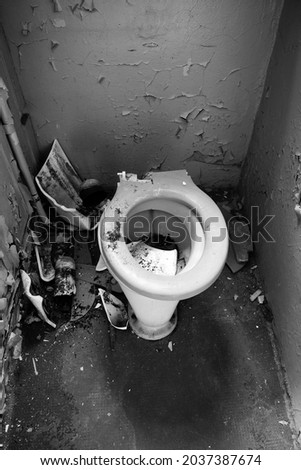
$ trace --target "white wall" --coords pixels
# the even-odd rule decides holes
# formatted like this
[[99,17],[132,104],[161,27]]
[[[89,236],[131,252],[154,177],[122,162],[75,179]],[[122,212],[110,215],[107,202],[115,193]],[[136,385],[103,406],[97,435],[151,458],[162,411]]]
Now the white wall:
[[204,187],[235,186],[239,178],[241,164],[246,154],[282,7],[282,0],[56,0],[13,0],[0,3],[1,20],[3,24],[36,133],[40,150],[45,157],[54,138],[58,138],[70,159],[77,167],[82,177],[97,177],[107,186],[115,186],[117,171],[123,170],[141,173],[158,168],[166,170],[186,167],[197,183]]

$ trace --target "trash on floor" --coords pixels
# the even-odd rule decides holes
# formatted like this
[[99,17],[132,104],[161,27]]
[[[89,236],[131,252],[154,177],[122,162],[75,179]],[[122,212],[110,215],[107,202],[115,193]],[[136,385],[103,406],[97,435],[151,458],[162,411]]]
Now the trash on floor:
[[[80,177],[70,162],[59,143],[55,138],[48,157],[35,179],[40,190],[57,211],[59,215],[67,219],[74,227],[86,230],[90,230],[95,224],[93,219],[91,224],[89,208],[85,207],[84,201],[81,196],[82,195],[87,199],[89,203],[94,202],[96,197],[100,197],[100,188],[98,183],[96,191],[95,179],[89,182],[85,187],[84,182]],[[101,196],[105,197],[104,192]]]
[[34,357],[32,357],[32,361],[35,375],[37,376],[38,374],[37,366],[36,365],[36,361]]
[[95,301],[98,292],[97,288],[100,287],[109,292],[117,293],[117,294],[122,292],[120,287],[116,280],[111,275],[108,271],[99,273],[95,272],[95,268],[93,265],[77,263],[76,270],[76,293],[73,299],[70,321],[76,321],[84,316],[93,308],[98,308],[98,304]]
[[246,218],[242,216],[241,211],[243,205],[238,196],[230,192],[232,191],[224,191],[221,201],[216,201],[224,217],[227,224],[229,235],[229,249],[226,263],[232,272],[235,273],[242,269],[249,259],[249,253],[253,251],[253,247],[251,235],[249,227],[246,222]]
[[242,263],[246,263],[249,259],[249,254],[253,249],[250,231],[249,227],[244,218],[238,217],[231,217],[228,224],[229,235],[237,262]]
[[43,297],[39,295],[33,295],[30,291],[32,281],[30,277],[25,271],[21,269],[20,272],[25,294],[34,306],[36,309],[41,319],[54,328],[56,328],[56,324],[51,321],[48,317],[44,309],[43,304]]
[[265,296],[264,295],[260,295],[259,294],[258,299],[259,304],[263,304],[265,299]]
[[23,341],[22,334],[20,328],[16,328],[15,330],[10,333],[7,344],[8,350],[12,350],[13,354],[13,359],[21,359],[22,349],[22,339]]
[[111,325],[118,329],[124,330],[127,329],[128,321],[128,317],[127,312],[125,306],[122,301],[112,294],[108,292],[101,288],[98,288],[99,295],[101,296],[102,302],[108,319]]
[[50,243],[45,243],[40,242],[37,234],[33,231],[31,231],[31,235],[34,246],[35,253],[38,266],[39,274],[41,278],[44,282],[49,282],[53,280],[55,276],[55,270],[52,264],[51,255],[52,248]]
[[76,292],[75,275],[74,246],[73,237],[71,233],[65,230],[57,234],[54,247],[54,255],[53,255],[55,262],[55,283],[54,297],[73,296]]
[[250,301],[252,302],[256,300],[260,295],[262,292],[262,290],[261,289],[257,289],[251,296],[250,294]]
[[54,296],[68,296],[76,294],[75,273],[75,263],[73,257],[63,256],[57,259],[55,266],[55,287]]
[[137,242],[132,242],[128,244],[128,248],[132,255],[143,268],[154,273],[159,274],[169,275],[171,276],[176,274],[177,270],[177,249],[167,250],[161,249],[153,247],[148,245],[142,241]]

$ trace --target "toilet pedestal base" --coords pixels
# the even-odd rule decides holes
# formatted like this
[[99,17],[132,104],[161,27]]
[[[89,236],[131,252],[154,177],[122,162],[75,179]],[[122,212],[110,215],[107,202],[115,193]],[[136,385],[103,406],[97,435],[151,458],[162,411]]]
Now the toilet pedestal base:
[[159,327],[151,327],[142,323],[142,322],[138,320],[132,308],[129,303],[128,309],[129,323],[132,329],[136,335],[144,339],[149,340],[158,340],[163,338],[169,335],[175,328],[177,324],[177,308],[175,311],[169,321],[163,325]]

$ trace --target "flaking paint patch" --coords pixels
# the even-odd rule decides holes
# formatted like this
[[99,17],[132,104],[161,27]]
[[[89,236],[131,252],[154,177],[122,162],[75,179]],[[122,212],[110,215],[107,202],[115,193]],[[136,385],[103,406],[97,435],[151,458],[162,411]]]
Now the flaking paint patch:
[[[25,96],[36,111],[32,113],[35,129],[39,129],[38,141],[42,148],[52,141],[56,115],[61,115],[60,126],[55,128],[56,135],[62,142],[67,139],[70,151],[83,177],[92,177],[94,172],[102,175],[105,185],[112,181],[122,161],[142,173],[147,172],[148,163],[140,157],[141,151],[146,155],[169,154],[170,169],[182,168],[184,155],[192,155],[197,139],[200,153],[206,154],[205,139],[196,134],[204,129],[209,138],[216,135],[218,141],[229,141],[229,147],[242,161],[250,137],[267,65],[281,8],[270,2],[263,3],[258,0],[241,2],[237,8],[223,2],[217,10],[212,2],[169,0],[135,2],[131,0],[121,2],[117,10],[107,1],[78,0],[71,2],[48,0],[48,8],[39,3],[39,15],[32,19],[32,30],[27,40],[20,44],[20,24],[14,27],[15,14],[11,6],[6,7],[5,28],[9,41],[16,45],[20,70],[27,70],[20,78]],[[96,147],[106,156],[101,162],[92,157],[91,150]],[[19,4],[19,18],[26,20],[26,9],[20,0],[16,0]],[[33,59],[35,50],[44,62],[41,67]],[[99,128],[101,118],[101,135],[111,136],[101,145]],[[51,10],[58,3],[59,9],[49,17],[49,3]],[[49,119],[38,110],[49,109]],[[103,169],[106,165],[109,177],[107,182]],[[248,41],[238,40],[244,34],[248,35]],[[49,49],[55,51],[55,58],[50,58]],[[83,163],[82,154],[87,154],[87,164]],[[49,42],[59,38],[60,46]],[[132,110],[130,119],[123,111]],[[75,95],[77,99],[71,109],[70,105]],[[246,143],[240,138],[246,133]],[[196,183],[199,177],[192,175]],[[64,20],[63,24],[53,20]],[[49,73],[50,66],[55,73]],[[39,86],[33,85],[39,79]],[[32,50],[25,46],[33,45]]]

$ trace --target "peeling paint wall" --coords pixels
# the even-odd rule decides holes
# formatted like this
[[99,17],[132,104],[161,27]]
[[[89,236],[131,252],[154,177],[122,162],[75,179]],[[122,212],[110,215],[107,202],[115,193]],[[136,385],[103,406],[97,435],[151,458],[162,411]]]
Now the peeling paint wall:
[[28,111],[32,117],[41,153],[45,157],[54,138],[57,138],[83,178],[98,177],[105,186],[115,186],[117,172],[123,170],[142,174],[152,169],[173,169],[186,168],[201,187],[235,186],[239,178],[241,164],[246,154],[282,7],[281,0],[199,0],[35,0],[15,0],[11,2],[2,1],[0,13],[27,104]]
[[248,208],[258,205],[260,210],[260,218],[270,214],[276,217],[268,224],[267,228],[275,240],[275,243],[266,243],[262,240],[257,248],[258,258],[265,280],[267,298],[273,310],[275,327],[281,350],[283,362],[287,372],[290,389],[297,425],[301,430],[301,221],[300,217],[301,165],[301,103],[300,88],[301,66],[301,31],[300,27],[301,5],[298,0],[290,0],[285,3],[279,29],[279,33],[271,61],[261,105],[258,115],[248,157],[245,165],[241,184]]
[[2,419],[5,407],[5,390],[7,383],[9,365],[11,356],[9,353],[12,343],[15,345],[21,342],[20,332],[18,325],[20,318],[19,304],[15,299],[19,283],[18,275],[19,261],[19,253],[22,247],[21,243],[25,233],[25,229],[30,213],[29,198],[26,189],[19,180],[19,172],[12,154],[4,131],[2,126],[0,126],[0,448],[3,446]]

